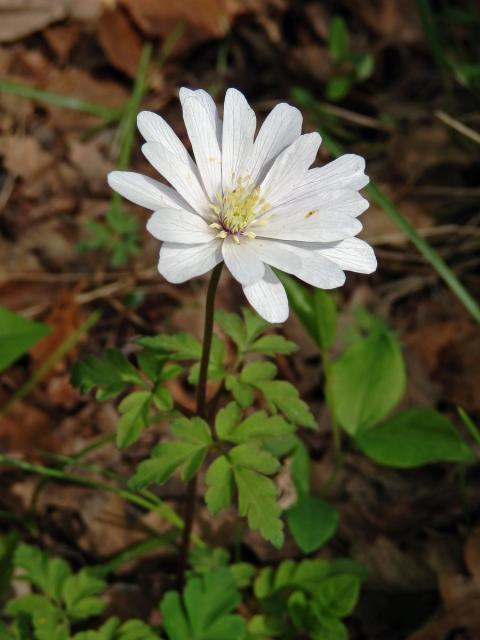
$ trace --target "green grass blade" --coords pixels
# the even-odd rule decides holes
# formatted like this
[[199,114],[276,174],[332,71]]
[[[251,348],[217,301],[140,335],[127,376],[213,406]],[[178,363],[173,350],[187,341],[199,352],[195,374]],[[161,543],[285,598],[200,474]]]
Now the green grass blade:
[[113,120],[117,120],[121,117],[123,110],[119,108],[112,108],[69,96],[41,89],[35,88],[17,81],[9,80],[0,80],[0,93],[8,93],[31,99],[42,103],[46,103],[65,108],[84,112],[89,114],[94,115],[109,121]]
[[147,80],[148,72],[152,51],[152,43],[146,43],[143,47],[131,96],[124,111],[120,126],[120,147],[119,158],[117,167],[121,170],[128,169],[130,162],[133,144],[135,136],[137,114],[139,110],[141,101],[148,87]]

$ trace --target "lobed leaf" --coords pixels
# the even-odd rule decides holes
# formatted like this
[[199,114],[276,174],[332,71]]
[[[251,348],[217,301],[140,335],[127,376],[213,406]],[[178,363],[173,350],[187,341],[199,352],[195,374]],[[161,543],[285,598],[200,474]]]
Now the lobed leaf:
[[240,616],[230,613],[240,604],[240,595],[232,575],[227,569],[222,568],[205,575],[206,576],[189,578],[187,585],[182,595],[172,591],[165,595],[160,605],[160,609],[163,616],[164,626],[169,640],[227,640],[243,640],[245,633],[245,622]]

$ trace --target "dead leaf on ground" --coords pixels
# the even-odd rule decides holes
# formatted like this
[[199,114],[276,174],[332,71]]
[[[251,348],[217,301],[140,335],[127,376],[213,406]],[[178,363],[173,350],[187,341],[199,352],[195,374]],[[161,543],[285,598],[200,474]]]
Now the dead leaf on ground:
[[[46,336],[31,350],[32,364],[33,370],[37,370],[52,354],[68,338],[78,329],[83,320],[83,312],[81,308],[75,300],[74,294],[70,291],[64,290],[60,295],[56,304],[49,314],[45,321],[51,328],[52,332]],[[55,375],[55,372],[63,371],[65,364],[64,360],[68,358],[75,359],[78,353],[78,345],[74,345],[71,349],[50,373],[50,376]]]
[[142,42],[140,37],[133,27],[126,15],[123,11],[118,9],[111,11],[105,11],[98,23],[98,36],[99,42],[106,56],[112,65],[132,78],[136,76],[137,69],[142,49]]
[[78,42],[80,35],[80,24],[72,21],[71,23],[59,25],[55,25],[43,30],[42,33],[48,44],[56,55],[60,63],[64,64],[67,60],[73,48]]
[[[383,208],[372,202],[367,213],[362,219],[364,226],[359,236],[363,239],[374,244],[390,244],[398,246],[404,246],[409,244],[408,238],[385,212]],[[417,201],[409,199],[405,199],[395,202],[404,217],[414,226],[417,231],[431,227],[434,223],[432,216]],[[389,189],[385,188],[388,194]]]
[[0,450],[10,453],[21,454],[31,459],[39,459],[38,450],[58,451],[58,446],[54,434],[52,420],[46,412],[25,402],[17,402],[6,415],[0,418]]
[[468,335],[472,332],[472,326],[469,321],[461,320],[450,320],[448,321],[440,322],[424,325],[407,334],[404,338],[406,345],[415,352],[422,362],[429,373],[431,374],[437,369],[442,350],[449,345],[457,342]]
[[113,169],[113,165],[104,155],[98,145],[97,139],[93,139],[87,142],[81,142],[77,140],[72,140],[69,145],[69,158],[87,182],[98,181],[104,183],[106,182],[106,176],[109,171]]
[[0,42],[11,42],[36,32],[49,25],[54,22],[64,19],[67,15],[67,5],[66,0],[3,0],[0,6]]
[[54,162],[53,157],[47,152],[42,149],[37,139],[32,136],[27,136],[7,135],[0,139],[0,154],[3,156],[5,168],[14,175],[22,178],[26,180],[32,179],[42,173],[46,167]]
[[229,21],[224,0],[184,0],[180,2],[158,2],[158,0],[120,0],[120,4],[127,8],[140,29],[150,36],[156,36],[167,37],[180,23],[185,22],[208,37],[221,37],[228,31]]
[[366,2],[360,3],[356,0],[347,0],[353,11],[360,16],[368,27],[376,33],[388,37],[394,37],[396,41],[407,43],[413,43],[417,42],[423,38],[423,31],[416,2],[413,0],[378,0],[374,2]]

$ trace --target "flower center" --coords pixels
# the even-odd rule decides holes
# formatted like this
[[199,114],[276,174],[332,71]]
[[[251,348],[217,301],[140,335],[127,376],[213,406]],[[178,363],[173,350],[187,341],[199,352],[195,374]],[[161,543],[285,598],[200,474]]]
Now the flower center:
[[215,221],[209,226],[219,230],[217,237],[224,238],[230,235],[239,243],[239,235],[244,235],[252,239],[256,237],[255,233],[248,228],[262,222],[257,218],[264,214],[271,207],[260,195],[259,187],[253,188],[248,182],[246,178],[240,178],[234,188],[226,190],[223,194],[217,194],[215,202],[210,204]]

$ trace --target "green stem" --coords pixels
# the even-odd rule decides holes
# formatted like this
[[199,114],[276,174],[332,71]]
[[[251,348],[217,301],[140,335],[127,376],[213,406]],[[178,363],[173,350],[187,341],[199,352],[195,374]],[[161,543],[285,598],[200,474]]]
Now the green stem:
[[[205,419],[207,410],[206,393],[211,346],[212,342],[215,301],[216,292],[223,266],[221,261],[212,272],[209,284],[206,301],[203,342],[196,398],[197,414],[200,418]],[[183,535],[181,543],[178,570],[178,578],[179,588],[183,585],[195,514],[197,487],[197,475],[188,484],[186,498]]]

